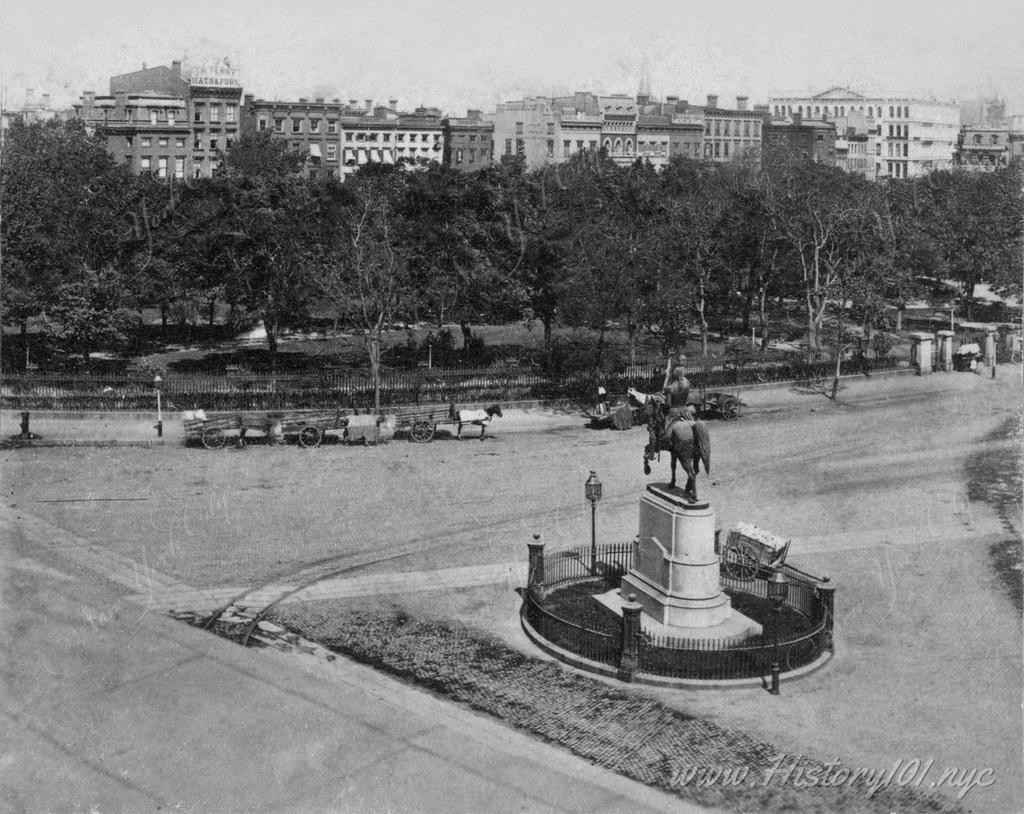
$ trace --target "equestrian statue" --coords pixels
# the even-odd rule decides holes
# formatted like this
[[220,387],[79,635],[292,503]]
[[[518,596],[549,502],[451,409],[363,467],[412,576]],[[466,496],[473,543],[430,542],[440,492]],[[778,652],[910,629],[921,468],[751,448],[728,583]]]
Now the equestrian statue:
[[643,394],[631,388],[629,393],[632,398],[643,406],[649,435],[649,439],[644,451],[644,475],[650,475],[650,462],[663,450],[670,452],[671,472],[670,488],[676,487],[676,465],[678,460],[687,474],[687,480],[684,492],[694,503],[697,499],[696,476],[703,461],[705,473],[710,472],[710,441],[706,425],[695,417],[695,410],[687,404],[690,385],[681,366],[671,368],[671,358],[666,368],[665,382],[661,393]]

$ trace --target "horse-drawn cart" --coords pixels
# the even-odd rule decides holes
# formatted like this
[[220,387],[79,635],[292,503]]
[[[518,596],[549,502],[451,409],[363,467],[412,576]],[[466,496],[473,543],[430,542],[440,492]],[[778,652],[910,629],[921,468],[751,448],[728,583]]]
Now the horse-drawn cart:
[[261,433],[271,443],[290,440],[305,448],[313,448],[320,445],[328,433],[338,433],[347,441],[362,440],[368,443],[378,443],[390,437],[389,428],[393,434],[394,420],[385,417],[353,415],[339,410],[281,411],[223,414],[207,417],[203,410],[185,412],[183,419],[186,443],[198,443],[208,449],[221,449],[231,437],[239,445],[243,445],[249,432]]
[[695,404],[698,414],[702,416],[713,416],[729,421],[736,420],[740,414],[740,409],[744,404],[737,395],[716,391],[709,393],[702,393],[700,401]]
[[471,424],[481,427],[480,440],[485,437],[487,427],[494,416],[501,417],[502,413],[500,406],[496,404],[482,410],[460,410],[453,404],[400,410],[396,416],[396,428],[406,433],[410,441],[417,443],[426,443],[432,441],[439,426],[446,425],[457,427],[457,436],[461,438],[462,425]]

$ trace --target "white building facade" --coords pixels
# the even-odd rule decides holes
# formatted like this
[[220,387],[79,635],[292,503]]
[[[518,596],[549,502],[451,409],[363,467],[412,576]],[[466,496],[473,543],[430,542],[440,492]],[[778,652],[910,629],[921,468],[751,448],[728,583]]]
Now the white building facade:
[[937,169],[947,169],[953,166],[960,126],[960,109],[956,103],[891,96],[865,96],[842,87],[834,87],[820,94],[805,96],[772,97],[768,103],[769,110],[775,117],[787,117],[795,113],[836,122],[843,132],[848,126],[865,127],[868,140],[869,159],[874,159],[874,178],[907,178],[920,176]]

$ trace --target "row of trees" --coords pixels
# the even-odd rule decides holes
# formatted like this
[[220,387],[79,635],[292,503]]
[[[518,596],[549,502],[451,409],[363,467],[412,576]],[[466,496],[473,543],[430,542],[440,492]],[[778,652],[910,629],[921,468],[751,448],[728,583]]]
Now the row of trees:
[[329,314],[344,328],[361,330],[373,373],[379,372],[382,333],[393,323],[404,321],[469,324],[527,318],[541,322],[548,348],[555,323],[595,328],[599,364],[605,332],[615,325],[625,332],[632,353],[644,331],[656,336],[666,352],[680,348],[691,330],[699,330],[704,348],[712,324],[735,324],[769,339],[768,304],[774,298],[796,299],[801,307],[810,349],[821,348],[824,325],[841,338],[843,320],[855,319],[869,333],[931,280],[956,280],[969,310],[978,282],[1019,297],[1021,284],[1021,175],[1018,167],[987,173],[936,172],[922,179],[876,183],[806,161],[774,161],[761,167],[676,160],[659,173],[643,162],[621,168],[599,154],[582,154],[563,164],[529,171],[514,163],[463,175],[436,165],[422,171],[368,164],[348,180],[302,177],[300,156],[266,135],[242,138],[226,154],[215,178],[185,182],[132,176],[108,156],[103,133],[89,134],[77,123],[13,126],[2,153],[3,323],[25,326],[38,318],[70,348],[86,354],[125,335],[144,304],[159,307],[165,320],[216,316],[224,304],[233,318],[263,323],[272,354],[283,331],[302,326],[314,314]]

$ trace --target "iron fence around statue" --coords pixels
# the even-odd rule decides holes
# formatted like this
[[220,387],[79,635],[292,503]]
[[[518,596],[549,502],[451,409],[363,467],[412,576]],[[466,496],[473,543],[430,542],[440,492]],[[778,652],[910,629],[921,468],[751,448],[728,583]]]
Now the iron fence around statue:
[[[778,569],[788,578],[787,594],[778,610],[769,611],[759,635],[743,638],[687,638],[641,632],[636,642],[636,672],[680,679],[727,680],[769,676],[771,664],[778,660],[783,673],[809,665],[832,647],[834,586],[786,563]],[[524,596],[523,616],[537,634],[560,649],[604,665],[621,668],[625,651],[624,630],[608,611],[603,616],[588,612],[596,609],[596,595],[617,589],[633,561],[633,543],[600,545],[593,549],[585,546],[539,555],[543,561],[540,568],[530,567],[533,574],[543,573],[543,581],[535,584],[532,576]],[[744,579],[721,574],[720,585],[736,602],[741,601],[768,604],[768,578],[773,572],[769,566],[761,566],[752,578]],[[574,589],[583,606],[572,609]],[[780,625],[788,614],[788,624]]]

